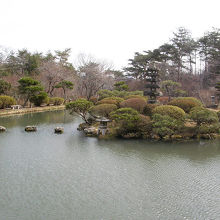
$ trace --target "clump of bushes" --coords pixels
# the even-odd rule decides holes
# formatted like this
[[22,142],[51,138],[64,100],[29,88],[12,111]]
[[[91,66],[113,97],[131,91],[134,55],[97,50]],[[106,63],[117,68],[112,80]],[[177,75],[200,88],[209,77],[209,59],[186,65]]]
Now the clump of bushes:
[[52,104],[56,106],[61,105],[64,103],[64,99],[60,97],[51,97],[53,98],[49,98],[49,104]]
[[98,92],[99,98],[99,100],[101,100],[105,98],[112,97],[116,97],[125,98],[127,96],[132,95],[136,95],[143,96],[143,91],[130,91],[132,92],[127,91],[109,90],[101,90]]
[[153,114],[167,115],[168,116],[175,119],[183,121],[185,120],[185,112],[180,108],[176,106],[166,105],[160,105],[162,106],[157,106],[157,107],[153,109]]
[[198,133],[201,134],[206,134],[219,133],[220,131],[220,125],[216,123],[214,124],[201,124],[198,128]]
[[170,136],[174,134],[180,130],[183,126],[183,121],[175,118],[168,115],[164,115],[158,114],[157,113],[153,115],[153,132],[161,138],[163,138],[167,136]]
[[176,98],[169,102],[168,104],[174,106],[176,106],[182,109],[187,113],[189,113],[190,112],[192,108],[197,107],[201,107],[202,105],[202,104],[198,99],[191,97],[179,97],[181,98]]
[[150,117],[149,116],[141,115],[140,114],[140,119],[137,124],[137,132],[140,132],[140,135],[144,137],[145,138],[149,136],[151,134],[152,130],[152,122]]
[[213,111],[209,110],[205,108],[200,107],[196,107],[192,109],[190,113],[190,118],[197,123],[198,126],[202,124],[202,123],[207,124],[217,123],[219,121],[217,113]]
[[138,98],[144,99],[147,103],[148,99],[148,97],[139,95],[128,95],[130,96],[126,96],[125,99]]
[[0,109],[8,108],[12,105],[15,105],[16,104],[16,100],[12,97],[8,96],[0,96]]
[[109,117],[109,115],[111,112],[116,110],[117,108],[118,107],[114,104],[102,104],[94,106],[90,109],[90,114],[100,116]]
[[154,109],[158,106],[160,105],[157,104],[149,104],[145,105],[145,106],[143,110],[143,114],[147,116],[150,116],[151,117],[153,113],[153,109]]
[[219,123],[219,119],[217,113],[213,111],[209,110],[205,108],[200,107],[196,107],[192,109],[190,113],[190,118],[197,123],[197,132],[200,134],[204,134],[219,133],[220,124]]
[[119,104],[125,99],[123,99],[119,97],[107,97],[109,98],[105,98],[97,102],[97,104],[113,104],[119,106]]
[[137,123],[140,119],[140,117],[139,113],[135,110],[131,108],[121,108],[117,110],[110,113],[110,118],[114,120],[117,124],[116,132],[118,136],[123,136],[128,134],[129,133],[135,133],[137,130]]
[[34,103],[35,106],[39,106],[46,103],[47,105],[48,101],[48,94],[45,92],[40,92],[39,94],[31,96],[30,101],[30,102]]
[[142,113],[144,108],[145,107],[147,103],[145,99],[141,98],[129,98],[131,99],[124,100],[124,101],[120,103],[120,107],[125,108],[132,108],[136,110],[140,113]]

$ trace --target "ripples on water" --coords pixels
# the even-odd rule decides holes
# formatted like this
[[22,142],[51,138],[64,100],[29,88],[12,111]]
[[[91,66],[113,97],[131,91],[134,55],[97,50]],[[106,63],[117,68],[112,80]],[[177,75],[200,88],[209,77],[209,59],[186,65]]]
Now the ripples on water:
[[[0,134],[0,220],[48,220],[97,219],[186,219],[220,219],[220,142],[205,141],[184,143],[156,143],[140,140],[122,140],[100,141],[95,138],[88,138],[76,130],[80,118],[70,116],[61,110],[57,112],[40,113],[0,118],[0,124],[7,127],[9,131]],[[24,126],[35,124],[39,127],[37,133],[24,133]],[[60,125],[64,127],[64,135],[54,135],[53,128]]]

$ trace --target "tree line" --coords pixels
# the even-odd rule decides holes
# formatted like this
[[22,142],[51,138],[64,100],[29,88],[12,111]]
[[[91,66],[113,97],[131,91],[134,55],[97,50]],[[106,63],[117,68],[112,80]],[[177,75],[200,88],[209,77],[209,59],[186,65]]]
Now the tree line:
[[[70,62],[71,49],[68,48],[62,51],[58,50],[45,53],[31,52],[26,49],[14,51],[0,50],[0,95],[4,94],[12,96],[25,104],[31,99],[27,99],[27,92],[24,97],[24,92],[21,88],[21,84],[35,83],[28,85],[40,89],[35,91],[36,95],[47,95],[50,97],[62,96],[65,100],[70,99],[85,98],[89,100],[96,95],[102,89],[112,90],[116,82],[124,81],[129,86],[129,90],[145,90],[146,79],[144,81],[144,74],[148,68],[155,67],[159,69],[160,89],[161,95],[169,97],[169,101],[172,96],[194,96],[205,102],[212,95],[216,94],[216,89],[220,91],[219,87],[220,83],[220,29],[214,28],[207,32],[202,36],[197,39],[193,38],[191,32],[183,27],[179,27],[168,42],[163,44],[157,48],[152,50],[145,50],[142,52],[136,52],[133,58],[129,60],[128,65],[121,70],[116,70],[110,65],[85,55],[80,55],[76,64]],[[29,91],[32,95],[34,91]]]
[[214,28],[197,39],[193,38],[191,32],[183,27],[179,27],[168,42],[163,44],[157,48],[152,50],[146,50],[142,52],[136,52],[133,58],[129,60],[129,65],[123,69],[128,74],[126,75],[138,80],[142,79],[143,73],[146,69],[153,65],[159,69],[161,82],[169,80],[181,84],[182,89],[192,96],[200,96],[199,91],[213,87],[219,85],[220,77],[219,79],[220,71],[220,29]]

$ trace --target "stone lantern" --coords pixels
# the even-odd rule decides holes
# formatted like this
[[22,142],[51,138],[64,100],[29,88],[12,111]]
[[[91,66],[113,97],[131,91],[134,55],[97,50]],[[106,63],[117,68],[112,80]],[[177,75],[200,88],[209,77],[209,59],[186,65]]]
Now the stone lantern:
[[212,105],[214,106],[215,104],[215,96],[211,96]]
[[107,129],[107,124],[110,120],[104,117],[100,118],[95,120],[99,122],[100,122],[98,130],[98,135],[101,135],[99,134],[104,135],[106,134],[108,130]]

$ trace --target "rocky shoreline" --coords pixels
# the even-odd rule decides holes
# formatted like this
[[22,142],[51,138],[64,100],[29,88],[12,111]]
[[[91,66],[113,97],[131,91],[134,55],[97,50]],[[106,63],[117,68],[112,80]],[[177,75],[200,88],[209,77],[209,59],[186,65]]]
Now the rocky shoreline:
[[[123,136],[120,136],[120,138],[125,139],[142,139],[158,141],[186,141],[204,139],[209,140],[220,139],[220,134],[215,133],[207,134],[200,134],[188,133],[184,133],[178,134],[168,135],[162,138],[159,135],[155,134],[150,134],[143,136],[139,136],[138,133],[129,133]],[[85,123],[80,123],[77,129],[78,131],[82,131],[87,137],[96,137],[100,139],[105,139],[118,138],[117,135],[116,136],[113,128],[108,128],[108,131],[106,135],[104,135],[98,134],[98,124],[95,124],[89,125]]]

